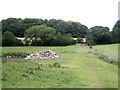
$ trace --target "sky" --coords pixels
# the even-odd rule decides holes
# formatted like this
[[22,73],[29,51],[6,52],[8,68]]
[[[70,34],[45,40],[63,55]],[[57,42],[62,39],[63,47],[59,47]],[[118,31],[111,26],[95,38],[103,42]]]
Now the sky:
[[33,18],[50,19],[61,19],[67,21],[71,21],[80,22],[80,23],[85,25],[89,28],[96,26],[106,26],[110,28],[111,31],[113,27],[116,22],[117,22],[118,18],[118,4],[119,0],[1,0],[0,3],[0,20],[10,18],[8,17],[19,18],[23,18],[21,19],[28,18]]

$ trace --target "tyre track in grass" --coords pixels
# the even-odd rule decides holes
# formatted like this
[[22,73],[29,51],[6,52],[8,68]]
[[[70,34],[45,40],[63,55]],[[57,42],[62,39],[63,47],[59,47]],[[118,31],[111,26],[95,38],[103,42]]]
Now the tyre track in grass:
[[[80,63],[79,65],[76,63],[79,67],[79,68],[80,69],[75,72],[80,74],[78,74],[80,78],[81,76],[81,72],[79,72],[79,70],[81,71],[81,69],[85,70],[89,76],[87,77],[89,77],[88,80],[89,80],[88,83],[90,82],[93,84],[90,85],[91,88],[91,85],[93,86],[92,87],[99,88],[112,87],[113,86],[110,86],[109,87],[110,83],[111,85],[112,83],[114,88],[115,87],[119,86],[117,84],[118,77],[117,79],[117,75],[116,73],[115,75],[113,70],[112,72],[112,69],[110,71],[109,66],[111,69],[112,67],[116,69],[117,68],[113,65],[110,65],[110,64],[101,60],[96,56],[91,53],[88,53],[88,51],[89,51],[87,47],[82,47],[82,50],[81,47],[77,46],[76,46],[75,50],[78,54],[77,57],[81,58],[82,56],[82,59],[78,59]],[[84,59],[81,54],[84,54],[82,53],[86,54],[84,57]],[[118,71],[116,70],[115,70],[115,73]],[[101,69],[103,72],[100,72]],[[101,75],[98,74],[102,73],[101,74]],[[97,59],[92,59],[95,58]],[[103,74],[104,76],[102,76]],[[105,76],[105,78],[103,77]],[[115,83],[114,85],[113,82],[114,83]],[[91,58],[92,57],[94,58]]]
[[[88,83],[87,87],[90,88],[94,88],[92,87],[97,88],[103,87],[102,86],[94,70],[92,68],[91,70],[89,66],[88,68],[87,62],[88,62],[87,60],[91,58],[88,57],[92,56],[88,53],[89,51],[90,50],[86,47],[82,46],[76,46],[75,50],[76,54],[76,58],[77,56],[78,58],[76,61],[78,62],[74,62],[75,66],[76,64],[78,69],[75,70],[75,73],[78,73],[76,75],[81,79],[82,76],[83,80],[84,80],[88,81],[85,83]],[[92,62],[90,60],[89,61]]]
[[[84,59],[83,58],[80,65],[81,67],[78,67],[82,69],[87,73],[87,77],[88,77],[88,83],[89,83],[89,86],[90,88],[100,88],[100,87],[103,87],[100,82],[100,80],[99,79],[98,76],[96,75],[96,73],[94,69],[93,70],[91,65],[89,65],[89,63],[87,63],[88,62],[87,59],[89,59],[89,61],[90,63],[94,63],[89,59],[89,55],[87,55],[87,57],[85,57]],[[81,75],[81,72],[79,72],[79,75]],[[87,53],[86,53],[87,54]],[[86,62],[87,61],[87,62]]]

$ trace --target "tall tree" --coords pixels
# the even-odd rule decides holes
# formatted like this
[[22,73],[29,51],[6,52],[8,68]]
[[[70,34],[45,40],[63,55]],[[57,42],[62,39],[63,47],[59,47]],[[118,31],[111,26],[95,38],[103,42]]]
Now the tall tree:
[[118,20],[114,26],[112,32],[111,30],[112,39],[113,43],[120,43],[120,20]]
[[2,31],[3,33],[7,31],[8,31],[12,32],[15,36],[19,36],[19,37],[23,36],[24,30],[23,28],[22,30],[22,19],[18,18],[19,19],[15,18],[9,18],[5,20],[2,20]]
[[[26,30],[26,33],[25,38],[26,36],[26,40],[28,43],[27,39],[28,41],[30,38],[31,44],[33,42],[39,42],[39,46],[40,45],[44,45],[42,44],[46,45],[50,42],[47,41],[50,41],[50,38],[51,40],[56,33],[55,29],[54,29],[50,27],[48,27],[44,25],[39,25],[41,26],[33,26]],[[37,44],[38,44],[38,43],[37,43]]]
[[24,45],[22,41],[16,38],[12,32],[8,31],[4,32],[4,33],[2,37],[2,46],[23,46]]
[[111,43],[111,35],[109,31],[109,28],[108,27],[96,26],[91,28],[90,27],[88,34],[86,35],[87,39],[88,40],[94,42],[94,44],[106,44]]
[[56,30],[54,28],[48,27],[44,25],[39,25],[41,26],[33,26],[26,30],[26,34],[25,37],[26,37],[25,41],[27,45],[32,45],[39,46],[43,45],[41,46],[64,46],[74,44],[76,43],[73,39],[71,35],[66,34],[64,35],[59,32],[56,32]]
[[63,20],[49,19],[51,20],[44,19],[46,20],[31,18],[27,18],[23,19],[19,18],[9,18],[5,20],[2,20],[2,24],[3,30],[2,32],[4,33],[5,31],[9,31],[13,33],[16,37],[24,37],[24,36],[26,29],[30,28],[31,26],[42,25],[46,25],[46,26],[54,28],[57,32],[61,32],[63,34],[70,34],[74,37],[85,37],[86,31],[89,29],[84,25],[82,25],[82,24],[78,22],[70,21],[67,22]]
[[12,32],[6,31],[3,35],[2,41],[2,45],[5,46],[14,46],[14,41],[15,37]]

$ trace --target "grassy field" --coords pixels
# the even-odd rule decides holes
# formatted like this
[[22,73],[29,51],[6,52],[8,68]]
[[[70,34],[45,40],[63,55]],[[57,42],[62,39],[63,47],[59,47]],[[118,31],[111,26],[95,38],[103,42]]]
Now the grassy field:
[[[2,64],[3,76],[2,80],[3,82],[2,87],[5,88],[51,88],[118,88],[118,66],[113,64],[108,63],[98,58],[99,57],[90,52],[89,48],[81,45],[73,45],[75,46],[57,47],[4,47],[3,50],[3,55],[4,53],[13,52],[34,52],[39,51],[45,49],[50,49],[56,52],[60,55],[60,58],[58,59],[46,60],[39,60],[39,59],[31,61],[16,62],[12,62],[8,61]],[[117,53],[116,48],[117,45],[111,45],[111,47],[109,48],[113,47],[113,49],[107,49],[112,51],[111,52],[110,54],[115,55],[117,55],[114,53]],[[103,47],[103,50],[105,46],[95,46],[94,48],[101,50]],[[60,67],[56,67],[52,66],[57,62],[59,65],[60,63]],[[109,51],[101,51],[106,53]],[[112,54],[113,50],[115,52]]]
[[118,54],[118,47],[120,44],[112,44],[110,45],[102,45],[94,46],[94,50],[95,49],[100,53],[101,53],[110,57],[111,59],[116,60],[120,59],[119,55]]

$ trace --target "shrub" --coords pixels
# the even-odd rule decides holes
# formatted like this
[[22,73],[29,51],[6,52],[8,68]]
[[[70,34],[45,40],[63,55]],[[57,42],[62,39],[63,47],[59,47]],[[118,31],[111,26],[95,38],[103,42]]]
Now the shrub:
[[2,38],[0,36],[0,46],[2,46]]
[[14,40],[14,45],[17,46],[23,46],[24,44],[22,41],[16,38]]
[[9,57],[7,56],[14,57],[23,57],[23,58],[30,54],[31,53],[19,52],[11,52],[13,53],[9,52],[8,53],[4,53],[3,52],[2,57]]
[[110,44],[111,43],[111,39],[112,37],[108,27],[99,26],[95,26],[95,27],[90,28],[86,35],[86,39],[88,44],[94,45],[99,44]]
[[12,32],[7,31],[3,34],[2,41],[2,46],[23,46],[24,45],[22,41],[16,38]]
[[45,25],[42,25],[38,26],[34,26],[30,27],[27,31],[26,29],[26,37],[25,35],[26,39],[25,38],[26,45],[37,46],[64,46],[76,44],[76,41],[72,39],[72,35],[68,34],[61,34],[60,32],[56,32],[56,30],[50,27],[44,26]]
[[41,40],[32,40],[31,45],[32,46],[42,46],[43,45],[43,41]]
[[7,31],[3,34],[2,41],[2,46],[14,46],[14,41],[15,37],[13,33],[8,31]]

